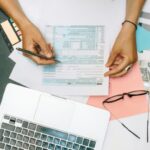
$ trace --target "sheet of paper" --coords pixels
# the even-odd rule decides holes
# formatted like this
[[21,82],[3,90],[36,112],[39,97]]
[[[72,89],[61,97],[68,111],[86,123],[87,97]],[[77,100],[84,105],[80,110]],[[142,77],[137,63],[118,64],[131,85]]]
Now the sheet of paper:
[[[47,66],[43,68],[43,84],[49,86],[57,85],[62,86],[72,86],[80,88],[81,85],[84,89],[84,86],[89,86],[89,88],[94,88],[94,86],[99,86],[100,90],[101,86],[108,85],[106,80],[103,75],[105,70],[107,69],[104,69],[106,54],[104,51],[108,52],[108,50],[106,46],[106,37],[105,31],[106,33],[106,27],[104,26],[54,26],[56,27],[47,26],[47,37],[54,47],[55,52],[56,56],[56,59],[62,62],[52,66]],[[104,91],[103,89],[104,96],[105,95],[105,91],[107,87],[106,86]]]
[[143,8],[140,19],[139,18],[139,22],[144,23],[150,25],[150,0],[146,0],[146,1]]
[[150,0],[146,0],[143,8],[143,12],[149,12],[150,14]]
[[[10,77],[12,79],[18,82],[30,87],[36,84],[36,88],[42,86],[41,90],[45,90],[56,95],[59,93],[61,95],[108,95],[108,78],[104,78],[103,74],[106,70],[105,65],[108,53],[108,42],[106,32],[106,26],[57,26],[55,27],[47,27],[46,32],[50,41],[52,41],[56,53],[56,57],[61,63],[54,65],[42,67],[43,66],[38,66],[33,63],[25,58],[22,59],[18,58],[13,54],[16,58],[14,59],[18,60],[17,64],[13,72]],[[32,71],[30,70],[34,70],[33,75],[25,75]],[[23,65],[26,69],[24,71],[21,69]],[[20,74],[17,73],[20,72]]]
[[[111,15],[110,10],[112,11],[111,7],[112,1],[110,0],[60,0],[44,0],[43,11],[43,19],[46,24],[57,25],[98,25],[102,23],[108,23],[110,15]],[[105,18],[104,16],[105,14]]]
[[[145,18],[141,17],[139,20],[139,22],[147,25],[150,25],[150,19]],[[150,13],[149,14],[150,16]]]

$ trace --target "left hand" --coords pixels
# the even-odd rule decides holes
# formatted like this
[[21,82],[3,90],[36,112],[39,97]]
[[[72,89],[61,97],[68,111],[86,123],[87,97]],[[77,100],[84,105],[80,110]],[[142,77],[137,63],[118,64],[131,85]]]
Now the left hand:
[[126,67],[133,64],[137,61],[137,57],[136,40],[136,31],[134,26],[128,23],[125,23],[122,28],[116,40],[110,55],[108,60],[106,64],[106,67],[109,67],[110,70],[104,74],[105,76],[114,77],[119,77],[125,75],[128,71],[127,72]]

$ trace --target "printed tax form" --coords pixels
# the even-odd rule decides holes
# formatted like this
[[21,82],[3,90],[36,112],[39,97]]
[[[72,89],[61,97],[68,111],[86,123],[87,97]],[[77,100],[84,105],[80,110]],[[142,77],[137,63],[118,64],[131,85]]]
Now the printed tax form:
[[[104,72],[108,70],[104,67],[107,59],[107,55],[109,54],[108,49],[108,42],[106,32],[106,26],[102,25],[97,26],[95,25],[87,25],[85,26],[81,25],[79,26],[75,25],[73,26],[46,26],[45,33],[46,39],[53,45],[56,58],[60,62],[53,65],[41,66],[36,66],[31,63],[31,61],[24,61],[16,63],[16,65],[10,77],[12,79],[27,86],[32,85],[31,89],[32,88],[48,92],[57,95],[81,95],[85,96],[94,95],[108,95],[108,78],[104,78]],[[31,71],[36,69],[39,74],[32,72],[31,78],[35,77],[34,78],[34,84],[36,81],[35,88],[33,83],[28,84],[27,74],[30,74]],[[22,66],[29,69],[20,70]],[[18,51],[16,55],[20,55]],[[18,70],[20,73],[17,74]],[[27,59],[26,57],[22,59]],[[19,56],[17,57],[23,57]],[[32,82],[32,80],[29,81]]]

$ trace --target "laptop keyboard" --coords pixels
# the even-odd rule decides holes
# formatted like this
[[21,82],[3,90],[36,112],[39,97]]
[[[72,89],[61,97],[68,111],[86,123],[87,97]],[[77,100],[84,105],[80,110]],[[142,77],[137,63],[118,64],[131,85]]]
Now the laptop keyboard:
[[0,149],[11,150],[22,150],[26,149],[33,150],[94,150],[94,149],[96,145],[96,141],[91,139],[79,136],[65,132],[58,130],[50,128],[45,127],[25,120],[14,117],[7,115],[5,115],[2,121],[2,123],[0,129]]

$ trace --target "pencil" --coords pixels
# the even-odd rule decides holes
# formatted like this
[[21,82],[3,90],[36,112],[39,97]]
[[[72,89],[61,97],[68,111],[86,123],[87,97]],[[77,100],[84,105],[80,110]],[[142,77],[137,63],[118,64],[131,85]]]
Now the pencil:
[[61,61],[55,60],[55,57],[48,57],[41,54],[35,53],[28,50],[27,50],[20,48],[16,48],[17,50],[22,52],[26,54],[27,54],[41,58],[48,60],[53,60],[53,59],[57,62],[61,63],[59,62]]

